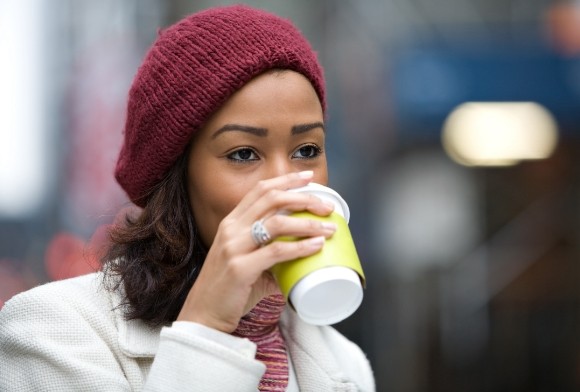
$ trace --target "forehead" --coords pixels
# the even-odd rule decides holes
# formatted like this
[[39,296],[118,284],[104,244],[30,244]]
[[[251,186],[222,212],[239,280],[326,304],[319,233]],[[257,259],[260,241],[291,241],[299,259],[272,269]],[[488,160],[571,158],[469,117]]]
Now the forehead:
[[252,80],[231,96],[219,110],[214,113],[202,128],[200,133],[213,132],[227,124],[232,123],[263,127],[273,126],[281,122],[298,123],[322,122],[323,118],[322,108],[316,92],[308,79],[299,73],[292,71],[281,71],[277,70],[262,74]]
[[288,70],[272,70],[258,76],[251,80],[239,90],[230,97],[219,111],[232,106],[259,104],[266,108],[271,107],[275,108],[278,105],[283,105],[294,104],[302,102],[306,105],[320,105],[318,97],[311,83],[306,77],[299,73]]

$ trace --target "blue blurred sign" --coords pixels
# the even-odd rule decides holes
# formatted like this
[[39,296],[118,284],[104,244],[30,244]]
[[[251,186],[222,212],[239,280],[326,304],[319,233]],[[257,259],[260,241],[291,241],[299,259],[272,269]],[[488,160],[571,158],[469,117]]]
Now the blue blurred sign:
[[444,120],[454,107],[466,101],[535,101],[549,109],[556,118],[561,131],[565,134],[580,134],[580,58],[564,58],[544,49],[494,48],[483,48],[475,44],[473,47],[456,49],[431,47],[408,49],[399,53],[393,60],[393,72],[392,77],[395,111],[401,129],[416,136],[438,137]]

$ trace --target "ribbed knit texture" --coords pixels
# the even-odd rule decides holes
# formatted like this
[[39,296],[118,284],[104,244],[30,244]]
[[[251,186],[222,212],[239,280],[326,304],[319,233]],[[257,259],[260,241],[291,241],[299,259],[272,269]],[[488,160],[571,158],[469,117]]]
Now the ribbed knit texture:
[[189,16],[161,32],[147,54],[135,77],[129,92],[124,142],[118,160],[115,173],[117,180],[134,203],[142,207],[146,204],[148,194],[162,179],[186,147],[192,136],[227,99],[254,77],[270,69],[288,69],[301,73],[310,80],[325,111],[325,94],[323,72],[309,43],[291,22],[267,12],[242,5],[210,8]]
[[260,382],[259,387],[259,391],[285,391],[288,384],[289,376],[288,362],[286,346],[279,327],[279,320],[285,305],[285,301],[283,295],[273,295],[263,299],[246,315],[241,319],[236,330],[232,334],[236,336],[247,338],[257,345],[256,359],[264,363],[267,369]]

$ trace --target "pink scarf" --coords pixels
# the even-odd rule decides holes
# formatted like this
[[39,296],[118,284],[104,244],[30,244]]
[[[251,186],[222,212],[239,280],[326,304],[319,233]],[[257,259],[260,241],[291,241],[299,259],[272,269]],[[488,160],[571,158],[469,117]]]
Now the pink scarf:
[[285,298],[281,295],[272,295],[262,299],[250,312],[241,319],[236,330],[232,334],[235,336],[247,338],[257,345],[257,349],[256,358],[266,365],[266,371],[261,380],[259,386],[259,391],[285,391],[288,384],[289,374],[287,353],[284,340],[280,332],[278,322],[285,305]]

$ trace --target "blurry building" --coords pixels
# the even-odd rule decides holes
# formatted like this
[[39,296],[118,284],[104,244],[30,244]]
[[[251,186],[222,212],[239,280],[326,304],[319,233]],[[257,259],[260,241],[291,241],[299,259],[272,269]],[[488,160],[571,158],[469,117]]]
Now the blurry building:
[[[328,144],[331,184],[347,199],[351,210],[351,228],[369,281],[363,304],[357,314],[336,326],[367,352],[376,372],[378,391],[482,391],[580,391],[580,7],[579,1],[535,0],[417,0],[315,1],[298,0],[290,2],[245,1],[293,19],[311,40],[325,68],[329,93]],[[0,3],[0,49],[11,56],[0,76],[3,87],[0,94],[0,121],[0,304],[15,293],[39,283],[96,269],[93,250],[105,241],[103,228],[127,202],[111,174],[123,126],[125,93],[140,60],[159,28],[202,8],[234,1],[138,0],[92,2],[84,0],[9,0]],[[491,162],[461,160],[444,145],[444,131],[453,112],[466,103],[535,103],[552,117],[556,136],[546,155]],[[517,118],[515,109],[501,109],[513,116],[496,118],[487,111],[475,123],[481,138],[470,145],[480,151],[485,144],[494,153],[509,145],[521,152],[540,122],[530,113]],[[463,122],[456,131],[463,138],[473,129]]]

